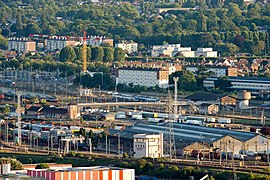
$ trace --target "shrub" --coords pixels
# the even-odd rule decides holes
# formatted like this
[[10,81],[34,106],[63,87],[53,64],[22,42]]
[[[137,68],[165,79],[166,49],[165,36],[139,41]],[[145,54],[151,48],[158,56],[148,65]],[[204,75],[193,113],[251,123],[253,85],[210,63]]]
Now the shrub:
[[46,163],[42,163],[38,164],[35,168],[36,169],[48,169],[49,167],[50,166]]
[[15,158],[13,158],[7,157],[9,158],[2,157],[1,159],[0,157],[0,161],[4,161],[2,160],[7,161],[9,161],[11,165],[11,169],[14,170],[22,170],[22,163]]
[[70,157],[75,157],[77,153],[75,151],[71,151],[66,155]]
[[85,156],[81,153],[76,153],[76,157],[83,157]]
[[123,154],[123,158],[125,159],[129,158],[129,156],[125,151]]

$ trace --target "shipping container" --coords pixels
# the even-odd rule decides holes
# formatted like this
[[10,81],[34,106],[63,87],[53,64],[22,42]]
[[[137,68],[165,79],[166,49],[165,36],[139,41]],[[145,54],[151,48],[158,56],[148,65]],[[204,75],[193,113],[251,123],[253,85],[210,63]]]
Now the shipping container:
[[160,118],[148,118],[148,122],[159,123],[165,122],[164,121],[164,119]]
[[216,122],[216,118],[213,118],[207,117],[206,121],[207,119],[207,122],[213,123]]
[[217,121],[219,123],[230,124],[231,123],[231,119],[227,118],[218,118]]

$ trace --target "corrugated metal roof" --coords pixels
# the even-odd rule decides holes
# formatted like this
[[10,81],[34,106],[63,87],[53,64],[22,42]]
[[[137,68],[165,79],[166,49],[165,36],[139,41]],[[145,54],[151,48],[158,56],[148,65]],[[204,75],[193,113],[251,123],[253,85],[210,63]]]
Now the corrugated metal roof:
[[[228,135],[236,138],[244,142],[256,136],[258,134],[254,133],[244,132],[222,129],[205,127],[201,126],[182,124],[175,123],[174,125],[173,123],[175,141],[198,142],[206,142],[210,143],[214,142],[223,137]],[[133,135],[136,134],[142,133],[149,134],[155,134],[162,133],[166,134],[166,123],[159,125],[138,124],[130,128],[126,128],[121,134],[121,137],[129,138],[133,138]]]

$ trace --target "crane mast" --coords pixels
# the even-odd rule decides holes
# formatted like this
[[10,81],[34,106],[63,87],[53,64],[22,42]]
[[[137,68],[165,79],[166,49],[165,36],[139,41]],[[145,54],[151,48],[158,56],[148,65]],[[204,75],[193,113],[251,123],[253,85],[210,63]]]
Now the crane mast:
[[87,71],[87,53],[86,48],[87,50],[86,41],[86,32],[84,31],[83,43],[82,50],[82,54],[83,68],[83,73],[86,73]]

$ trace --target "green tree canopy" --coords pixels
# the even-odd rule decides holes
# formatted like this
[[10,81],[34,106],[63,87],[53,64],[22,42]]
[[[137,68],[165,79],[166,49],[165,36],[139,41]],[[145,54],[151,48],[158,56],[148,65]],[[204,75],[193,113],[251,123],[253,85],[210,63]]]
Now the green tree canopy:
[[114,49],[111,47],[105,47],[103,48],[104,52],[103,62],[112,62],[114,59]]
[[59,59],[61,62],[66,62],[68,61],[73,62],[75,60],[76,56],[76,54],[73,48],[74,47],[68,46],[64,47],[60,52]]
[[193,91],[197,89],[196,83],[196,79],[194,74],[193,73],[189,71],[183,70],[184,71],[179,71],[172,74],[170,76],[169,81],[170,79],[170,84],[173,83],[173,77],[179,77],[178,85],[178,89],[180,90],[187,91]]
[[114,55],[114,61],[119,62],[124,62],[125,58],[125,51],[121,48],[115,48]]
[[93,61],[97,61],[102,62],[104,56],[104,52],[103,48],[99,46],[96,46],[91,48],[92,52],[92,59]]
[[42,163],[38,164],[35,168],[36,169],[48,169],[49,167],[50,166],[46,163]]

